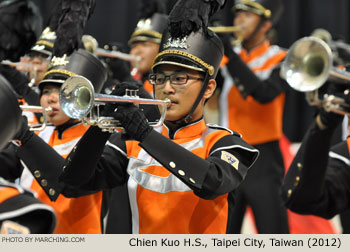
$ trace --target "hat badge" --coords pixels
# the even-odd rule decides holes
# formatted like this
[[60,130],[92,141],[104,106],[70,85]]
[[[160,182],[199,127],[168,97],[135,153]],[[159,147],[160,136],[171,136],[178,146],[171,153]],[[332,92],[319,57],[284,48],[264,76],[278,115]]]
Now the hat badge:
[[40,39],[53,40],[57,39],[56,38],[56,34],[55,31],[51,31],[49,27],[48,27],[46,28],[45,28],[40,37]]
[[64,53],[63,57],[58,57],[54,56],[51,61],[51,66],[55,67],[56,66],[64,66],[68,64],[69,62],[69,61],[65,59],[67,59],[67,55],[65,54]]
[[174,38],[169,38],[167,42],[165,43],[163,47],[164,49],[169,48],[170,48],[188,49],[189,45],[187,43],[187,35],[186,37],[173,39]]
[[140,20],[137,24],[137,29],[148,30],[152,30],[151,20],[149,17],[148,19],[144,19]]

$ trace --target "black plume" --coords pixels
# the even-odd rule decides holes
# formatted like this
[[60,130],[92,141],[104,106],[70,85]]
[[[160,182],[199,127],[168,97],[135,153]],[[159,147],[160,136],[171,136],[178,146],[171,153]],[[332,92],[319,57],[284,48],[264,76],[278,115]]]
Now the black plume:
[[54,46],[53,55],[60,57],[65,54],[69,55],[75,50],[82,47],[81,37],[82,37],[86,23],[89,18],[93,12],[95,5],[95,0],[61,0],[57,5],[54,13],[52,14],[49,26],[50,26],[51,30],[56,31],[56,35],[57,37]]
[[42,18],[39,9],[34,3],[27,0],[15,0],[9,1],[0,1],[0,60],[7,59],[15,62],[29,50],[34,45],[42,30]]
[[185,36],[189,34],[193,31],[198,31],[202,26],[204,32],[208,33],[208,27],[207,29],[209,19],[214,13],[224,6],[226,0],[179,0],[174,6],[169,15],[169,30],[171,37],[176,38],[180,38]]
[[152,17],[154,13],[166,13],[166,9],[165,0],[142,0],[140,3],[138,13],[139,19],[146,19]]

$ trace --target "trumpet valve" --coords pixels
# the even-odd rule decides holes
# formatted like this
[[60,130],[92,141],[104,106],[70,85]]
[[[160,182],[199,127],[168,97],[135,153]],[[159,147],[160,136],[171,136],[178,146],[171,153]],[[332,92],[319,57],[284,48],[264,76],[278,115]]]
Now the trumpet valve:
[[127,89],[125,90],[125,94],[124,96],[132,97],[137,98],[139,97],[138,94],[139,89]]

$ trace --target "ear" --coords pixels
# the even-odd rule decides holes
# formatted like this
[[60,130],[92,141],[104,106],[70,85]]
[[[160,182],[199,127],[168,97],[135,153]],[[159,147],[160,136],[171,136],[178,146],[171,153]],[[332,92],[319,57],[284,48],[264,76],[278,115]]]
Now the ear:
[[272,22],[269,20],[267,20],[263,23],[262,28],[264,31],[264,33],[267,33],[272,27]]
[[208,99],[212,96],[216,88],[217,83],[216,83],[215,79],[210,79],[208,83],[208,85],[206,91],[204,93],[203,98]]

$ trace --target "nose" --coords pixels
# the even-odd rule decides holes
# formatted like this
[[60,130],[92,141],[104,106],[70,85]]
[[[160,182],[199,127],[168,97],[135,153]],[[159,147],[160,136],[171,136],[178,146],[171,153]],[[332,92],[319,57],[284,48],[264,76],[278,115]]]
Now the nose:
[[164,77],[166,78],[164,83],[163,86],[164,84],[163,89],[163,93],[166,94],[174,94],[175,92],[175,90],[173,86],[170,82],[169,76]]
[[141,48],[142,47],[138,44],[137,44],[133,47],[132,48],[130,51],[131,56],[132,55],[139,56],[141,51],[142,51]]
[[50,104],[57,103],[59,99],[59,96],[57,92],[51,92],[48,96],[48,103]]

